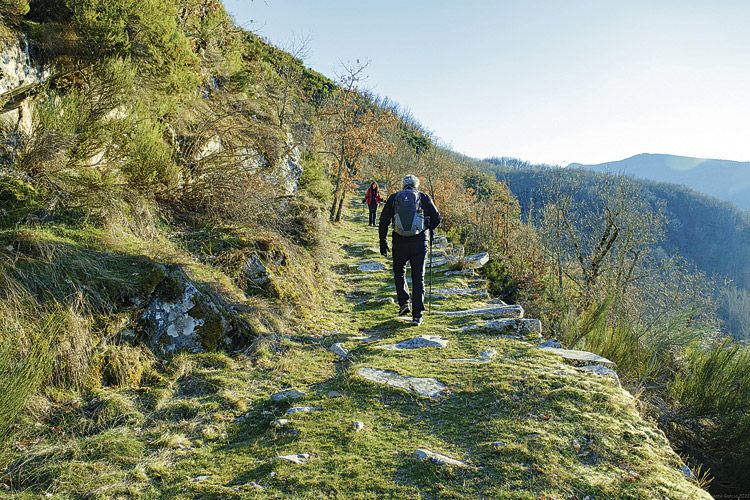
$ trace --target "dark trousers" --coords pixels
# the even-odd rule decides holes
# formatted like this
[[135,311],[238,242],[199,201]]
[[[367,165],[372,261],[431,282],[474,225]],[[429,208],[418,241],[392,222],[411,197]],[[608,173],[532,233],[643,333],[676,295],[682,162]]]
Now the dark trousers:
[[376,204],[373,204],[369,205],[369,225],[375,226],[376,224],[376,218],[378,205]]
[[427,238],[423,234],[412,237],[402,237],[394,236],[392,243],[393,269],[398,302],[401,307],[409,302],[410,296],[405,277],[406,264],[410,262],[412,280],[411,309],[413,318],[421,317],[424,310],[424,279],[427,249]]

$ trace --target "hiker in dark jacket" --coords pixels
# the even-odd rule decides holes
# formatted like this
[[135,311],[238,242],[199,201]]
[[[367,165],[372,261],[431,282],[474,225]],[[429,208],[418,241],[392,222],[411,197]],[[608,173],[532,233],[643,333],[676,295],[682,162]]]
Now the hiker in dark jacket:
[[377,182],[373,181],[367,191],[364,200],[363,198],[363,203],[367,203],[369,210],[369,226],[376,226],[377,210],[379,204],[383,202],[379,192],[379,188]]
[[[429,240],[441,221],[441,217],[433,202],[427,194],[419,192],[419,179],[411,174],[403,178],[403,189],[389,197],[381,213],[379,224],[380,251],[383,256],[387,256],[390,250],[386,240],[389,226],[393,224],[392,245],[393,269],[400,316],[411,314],[414,325],[419,325],[423,322],[424,302],[424,273]],[[412,288],[411,297],[405,279],[405,270],[407,262],[411,264]],[[411,298],[411,308],[408,302]]]

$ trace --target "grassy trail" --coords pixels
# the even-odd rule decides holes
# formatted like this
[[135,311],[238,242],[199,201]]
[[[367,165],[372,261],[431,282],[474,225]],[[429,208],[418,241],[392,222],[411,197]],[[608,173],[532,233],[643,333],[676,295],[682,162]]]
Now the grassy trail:
[[[70,432],[70,438],[59,437],[50,447],[30,446],[23,472],[14,476],[15,484],[27,484],[26,493],[45,491],[66,496],[173,498],[416,498],[666,498],[702,498],[708,496],[682,476],[680,461],[661,432],[639,417],[633,397],[608,378],[585,373],[563,363],[560,358],[537,349],[535,342],[503,337],[480,328],[466,333],[459,328],[483,322],[479,318],[428,315],[424,325],[416,328],[395,316],[394,293],[389,264],[387,270],[365,273],[357,268],[364,262],[388,263],[377,254],[377,229],[367,227],[360,208],[352,205],[331,236],[340,248],[327,263],[337,272],[336,300],[320,319],[320,331],[300,332],[280,337],[273,350],[257,359],[219,354],[180,355],[171,362],[161,384],[136,390],[112,390],[101,393],[98,418],[110,423],[100,432]],[[421,397],[413,392],[365,380],[358,374],[361,368],[389,370],[405,376],[432,378],[447,386],[442,397]],[[445,265],[434,272],[434,289],[482,289],[483,283],[476,277],[445,274]],[[437,335],[448,341],[447,347],[389,351],[384,347],[419,335]],[[480,293],[435,301],[433,311],[462,310],[487,304]],[[465,462],[465,468],[415,459],[416,449],[426,449]],[[290,387],[305,393],[298,400],[275,402],[269,396]],[[475,358],[490,348],[498,353],[488,362],[458,363],[448,359]],[[345,360],[328,349],[337,342],[350,352]],[[277,458],[306,453],[304,465]],[[286,414],[291,407],[316,407],[315,411]],[[353,422],[361,422],[365,427],[357,431]]]

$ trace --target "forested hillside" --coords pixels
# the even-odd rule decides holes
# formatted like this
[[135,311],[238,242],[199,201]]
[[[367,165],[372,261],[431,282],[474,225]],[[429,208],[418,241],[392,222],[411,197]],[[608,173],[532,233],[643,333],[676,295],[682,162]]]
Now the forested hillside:
[[[684,258],[686,262],[714,281],[716,299],[720,305],[726,331],[740,338],[750,337],[750,302],[747,291],[750,287],[750,216],[728,203],[703,195],[683,186],[634,179],[634,185],[649,211],[662,213],[664,218],[663,236],[655,243],[665,255]],[[560,196],[570,196],[573,201],[596,211],[602,209],[602,187],[610,178],[605,174],[595,173],[582,169],[557,169],[553,167],[507,166],[500,160],[489,160],[488,168],[507,184],[520,203],[524,218],[531,216],[536,224],[542,224],[544,207],[557,201]]]
[[[521,218],[522,206],[504,183],[439,144],[407,112],[362,87],[366,65],[343,65],[334,80],[307,68],[301,60],[234,24],[219,0],[0,0],[2,78],[0,85],[0,458],[2,495],[102,498],[391,496],[594,497],[707,496],[702,487],[735,492],[747,487],[750,379],[748,350],[719,336],[703,279],[680,266],[666,267],[655,246],[663,220],[655,213],[627,231],[634,210],[651,205],[621,186],[612,186],[612,205],[560,207],[556,238]],[[375,179],[390,194],[408,172],[417,176],[444,216],[435,273],[435,311],[419,336],[396,319],[386,264],[372,249],[378,242],[359,217],[360,181]],[[569,367],[541,335],[542,324],[553,345],[584,349],[595,363]],[[477,276],[470,253],[488,252],[491,258]],[[574,215],[576,208],[589,227],[565,225]]]

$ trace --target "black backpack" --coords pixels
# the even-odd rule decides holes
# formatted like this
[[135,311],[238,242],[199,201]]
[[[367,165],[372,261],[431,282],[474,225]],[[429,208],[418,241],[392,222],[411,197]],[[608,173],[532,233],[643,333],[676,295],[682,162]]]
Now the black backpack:
[[426,230],[425,220],[421,206],[421,194],[416,189],[404,189],[396,194],[394,201],[394,210],[393,229],[398,235],[408,237],[418,235]]

